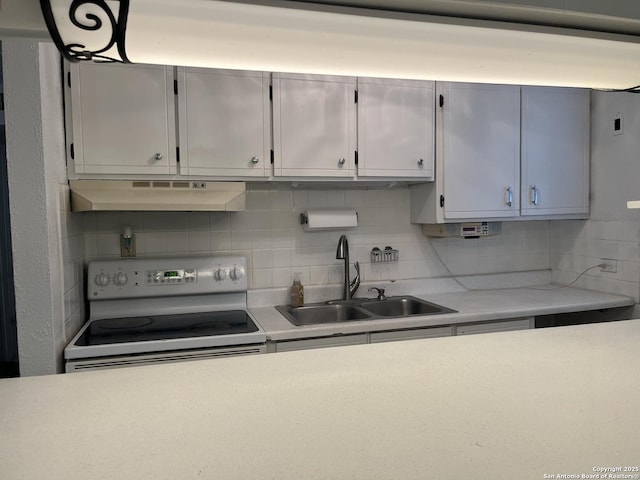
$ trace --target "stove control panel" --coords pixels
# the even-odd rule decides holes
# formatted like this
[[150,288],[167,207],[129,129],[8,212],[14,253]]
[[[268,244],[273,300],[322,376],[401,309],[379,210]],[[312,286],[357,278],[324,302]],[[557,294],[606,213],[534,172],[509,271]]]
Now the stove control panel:
[[196,282],[197,278],[197,269],[178,269],[176,270],[150,270],[146,272],[146,281],[147,285],[172,285],[192,283]]
[[247,266],[246,257],[218,257],[205,257],[124,259],[90,262],[88,269],[88,292],[89,300],[206,294],[247,291],[248,285],[246,273]]

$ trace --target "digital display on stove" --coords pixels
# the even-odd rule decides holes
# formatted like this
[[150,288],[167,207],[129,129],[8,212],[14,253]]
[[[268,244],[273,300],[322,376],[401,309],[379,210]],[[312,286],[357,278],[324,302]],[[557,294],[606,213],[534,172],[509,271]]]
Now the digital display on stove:
[[78,346],[100,345],[135,342],[195,337],[229,335],[255,332],[259,329],[244,310],[233,310],[229,311],[135,317],[94,320],[74,344]]
[[179,277],[181,276],[179,272],[177,271],[165,271],[164,273],[164,277]]

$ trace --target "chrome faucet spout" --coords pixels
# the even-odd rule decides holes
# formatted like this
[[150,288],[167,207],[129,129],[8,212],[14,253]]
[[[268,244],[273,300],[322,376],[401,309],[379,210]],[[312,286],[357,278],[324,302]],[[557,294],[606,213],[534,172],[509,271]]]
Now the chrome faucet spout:
[[340,259],[344,260],[344,272],[343,291],[342,300],[350,300],[357,290],[360,284],[360,274],[358,262],[355,262],[354,266],[356,270],[357,274],[353,281],[350,281],[349,264],[350,266],[349,253],[349,247],[347,237],[343,234],[339,239],[336,254],[336,259]]
[[349,250],[348,241],[346,235],[343,234],[339,239],[337,247],[336,255],[336,259],[348,259],[349,257]]

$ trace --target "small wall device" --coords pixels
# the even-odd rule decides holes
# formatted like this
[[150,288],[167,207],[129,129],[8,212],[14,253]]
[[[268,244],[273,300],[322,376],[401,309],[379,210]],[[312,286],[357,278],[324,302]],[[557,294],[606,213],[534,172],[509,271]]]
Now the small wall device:
[[477,238],[502,234],[502,222],[469,222],[467,223],[437,224],[423,224],[422,228],[424,236],[441,238],[450,237]]

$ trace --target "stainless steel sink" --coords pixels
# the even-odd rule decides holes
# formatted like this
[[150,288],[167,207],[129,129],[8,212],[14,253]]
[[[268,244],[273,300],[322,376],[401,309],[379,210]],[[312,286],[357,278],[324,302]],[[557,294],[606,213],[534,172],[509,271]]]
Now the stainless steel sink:
[[344,322],[359,320],[365,320],[371,318],[371,314],[352,305],[338,304],[334,305],[324,304],[314,305],[301,307],[281,306],[275,308],[281,313],[293,324],[298,326],[329,323]]
[[338,300],[298,307],[293,307],[285,305],[278,306],[275,308],[293,324],[297,326],[332,323],[366,320],[366,321],[394,317],[398,318],[419,315],[429,315],[451,313],[457,311],[410,296],[399,296],[397,297],[388,297],[383,300],[360,298],[348,300]]
[[400,297],[388,297],[387,299],[378,301],[374,300],[359,304],[362,308],[376,315],[384,317],[400,317],[416,315],[427,315],[448,313],[455,312],[454,310],[410,296],[404,296]]

